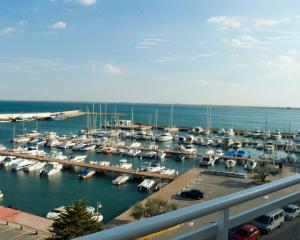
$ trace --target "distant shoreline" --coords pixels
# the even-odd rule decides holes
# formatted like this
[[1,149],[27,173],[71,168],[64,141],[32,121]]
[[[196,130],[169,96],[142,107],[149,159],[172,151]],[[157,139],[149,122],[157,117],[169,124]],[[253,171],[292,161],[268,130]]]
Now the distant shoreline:
[[270,109],[279,109],[296,110],[300,110],[300,107],[296,107],[272,106],[261,106],[241,105],[233,105],[203,104],[195,104],[175,103],[153,103],[133,102],[114,102],[94,101],[96,102],[90,101],[71,101],[63,100],[65,101],[49,100],[12,100],[0,99],[0,103],[3,102],[18,102],[22,103],[27,102],[48,103],[65,103],[92,104],[94,103],[95,105],[100,104],[119,104],[146,105],[159,105],[172,106],[170,105],[177,106],[199,106],[203,107],[204,106],[219,107],[240,108],[251,108]]

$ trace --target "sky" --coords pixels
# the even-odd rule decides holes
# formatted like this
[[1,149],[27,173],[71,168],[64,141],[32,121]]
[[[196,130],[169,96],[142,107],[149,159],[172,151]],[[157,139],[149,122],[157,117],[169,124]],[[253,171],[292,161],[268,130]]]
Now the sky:
[[300,107],[300,100],[298,94],[300,87],[300,1],[294,0],[187,0],[30,0],[1,0],[0,8],[0,99],[19,100],[85,101],[201,104],[263,106],[281,106]]

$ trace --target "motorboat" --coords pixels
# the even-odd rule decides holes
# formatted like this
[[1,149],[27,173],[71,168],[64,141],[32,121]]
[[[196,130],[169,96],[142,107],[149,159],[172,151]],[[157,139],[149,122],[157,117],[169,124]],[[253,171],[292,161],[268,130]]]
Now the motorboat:
[[285,151],[288,152],[293,152],[295,150],[295,146],[292,144],[287,144],[285,147]]
[[294,141],[299,142],[300,140],[300,131],[296,131],[294,135],[293,134],[293,139]]
[[162,142],[171,141],[173,138],[170,132],[166,132],[166,131],[157,136],[157,141]]
[[111,166],[111,162],[107,161],[100,161],[99,163],[98,161],[98,165],[103,166]]
[[125,169],[131,169],[132,167],[132,163],[130,163],[126,160],[128,159],[121,159],[118,164],[117,167]]
[[41,162],[37,161],[29,165],[24,167],[23,171],[26,172],[28,172],[40,170],[45,167],[46,163],[45,162]]
[[219,135],[224,135],[226,132],[227,131],[223,128],[222,128],[218,130],[217,133]]
[[238,141],[234,141],[232,144],[232,148],[233,148],[237,149],[242,147],[242,142]]
[[244,137],[252,137],[252,132],[250,131],[245,131],[243,134]]
[[2,191],[0,189],[0,199],[4,198],[4,195]]
[[261,132],[260,128],[255,128],[251,135],[253,139],[254,138],[259,138],[261,134]]
[[253,159],[248,159],[246,162],[245,166],[244,164],[244,169],[252,171],[250,170],[253,170],[257,165],[257,161]]
[[28,143],[28,142],[30,139],[30,138],[23,135],[19,135],[21,136],[18,136],[12,139],[12,142],[17,144]]
[[45,175],[46,176],[50,176],[55,174],[61,171],[63,167],[63,165],[56,162],[48,162],[45,166],[45,167],[40,170],[40,174],[41,176]]
[[202,139],[204,140],[201,142],[202,147],[203,146],[207,146],[211,145],[214,141],[213,139],[207,137]]
[[230,148],[232,146],[233,142],[233,140],[231,138],[227,137],[226,136],[223,140],[222,145],[223,148]]
[[200,166],[214,166],[215,161],[215,157],[213,155],[209,154],[210,155],[203,155],[200,160],[199,163]]
[[96,145],[94,144],[87,144],[79,150],[84,151],[94,151],[96,149]]
[[228,136],[234,136],[234,130],[231,128],[225,130],[225,135]]
[[223,150],[219,149],[215,151],[215,156],[220,158],[221,157],[224,155]]
[[146,169],[147,172],[153,172],[151,173],[158,172],[159,172],[163,170],[164,169],[166,168],[163,166],[161,166],[159,162],[151,162],[147,168]]
[[85,169],[87,170],[83,170],[81,174],[78,176],[80,180],[81,179],[86,180],[92,178],[96,173],[96,171],[94,170],[89,170]]
[[273,142],[271,141],[269,141],[265,143],[264,147],[265,151],[269,152],[273,152],[275,150],[275,146]]
[[177,161],[181,161],[185,160],[185,156],[186,158],[185,154],[178,154],[175,159]]
[[135,134],[134,138],[137,140],[141,140],[144,139],[147,134],[146,131],[139,131]]
[[70,141],[66,141],[61,144],[57,146],[57,148],[62,149],[71,149],[72,148],[77,144]]
[[75,145],[74,145],[72,149],[74,151],[80,151],[88,144],[84,143],[80,143]]
[[260,142],[256,144],[256,149],[261,150],[263,150],[265,147],[266,146],[262,143]]
[[192,135],[186,135],[185,140],[183,142],[186,144],[193,144],[195,142],[196,138]]
[[24,159],[22,161],[13,163],[11,166],[11,170],[16,171],[23,169],[28,166],[29,166],[34,163],[36,163],[36,161]]
[[161,174],[173,176],[177,174],[176,170],[174,169],[170,169],[164,168],[166,169],[162,169],[160,172]]
[[53,209],[48,213],[47,212],[46,218],[53,220],[56,220],[60,218],[60,214],[66,212],[66,207],[64,206],[63,206]]
[[155,181],[150,179],[146,179],[138,185],[138,190],[141,191],[147,191],[151,189],[155,184]]
[[60,160],[66,160],[69,158],[67,156],[63,155],[63,153],[62,152],[52,151],[50,155],[50,158],[52,158]]
[[143,158],[149,159],[153,159],[157,158],[158,153],[155,151],[147,151],[143,156]]
[[69,161],[78,162],[83,162],[87,157],[87,155],[71,155],[73,156],[69,156],[68,159]]
[[203,128],[199,126],[197,127],[195,127],[189,130],[190,133],[195,134],[201,134],[203,132]]
[[222,139],[220,138],[216,139],[214,139],[212,144],[210,145],[213,147],[221,147],[222,145]]
[[157,152],[157,158],[163,160],[161,159],[165,159],[166,155],[166,153],[164,151],[160,150]]
[[119,176],[111,182],[113,183],[111,184],[115,185],[119,185],[126,184],[129,179],[129,176],[125,175],[121,175],[123,176]]
[[270,160],[271,158],[272,157],[268,154],[266,153],[262,153],[260,154],[259,155],[259,159],[262,160]]
[[300,153],[300,144],[295,144],[295,148],[294,152],[296,153]]
[[187,154],[189,154],[193,155],[197,154],[197,148],[196,148],[191,144],[187,145],[186,144],[184,152]]
[[207,149],[204,154],[205,155],[214,155],[214,153],[215,153],[213,149]]
[[62,144],[61,143],[59,140],[55,139],[50,139],[46,142],[45,146],[48,147],[52,148],[53,146],[53,148],[58,146]]
[[127,151],[127,156],[131,157],[135,157],[139,155],[141,152],[141,150],[135,149],[131,149]]
[[141,143],[139,142],[132,142],[129,146],[129,148],[133,149],[134,148],[140,148],[141,147]]
[[6,150],[6,147],[2,144],[0,144],[0,151],[2,151]]
[[17,164],[21,162],[22,161],[24,160],[20,158],[15,158],[7,157],[3,162],[3,166],[5,167],[9,167],[16,163]]
[[114,152],[112,151],[116,150],[112,147],[105,147],[102,149],[102,153],[106,154],[110,154]]
[[224,162],[225,166],[225,167],[230,168],[231,168],[235,166],[236,166],[237,162],[236,160],[232,159],[228,159]]
[[271,136],[274,140],[280,140],[282,137],[281,133],[279,132],[281,131],[276,131],[272,133]]
[[207,128],[203,129],[204,130],[200,133],[205,136],[209,136],[211,132],[209,128]]

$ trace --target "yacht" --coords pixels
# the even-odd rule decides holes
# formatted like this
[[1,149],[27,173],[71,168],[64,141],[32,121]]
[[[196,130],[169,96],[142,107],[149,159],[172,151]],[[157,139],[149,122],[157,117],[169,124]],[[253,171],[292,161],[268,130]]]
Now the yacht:
[[56,139],[51,139],[47,141],[45,145],[46,147],[50,147],[50,148],[59,146],[61,143],[61,142]]
[[176,170],[174,169],[170,169],[164,168],[166,169],[163,169],[159,172],[162,174],[173,176],[177,174]]
[[214,166],[215,161],[215,157],[212,155],[203,155],[199,162],[199,165],[202,166]]
[[252,135],[253,138],[259,138],[261,134],[261,130],[259,128],[255,128],[251,135]]
[[296,153],[300,153],[300,144],[295,144],[295,148],[294,152]]
[[252,159],[248,159],[246,162],[245,166],[244,164],[244,169],[252,171],[250,170],[253,170],[257,165],[257,161]]
[[15,158],[7,157],[3,162],[4,167],[9,167],[16,163],[19,163],[24,160],[20,158]]
[[191,144],[187,145],[186,146],[184,152],[187,154],[193,154],[193,155],[197,154],[197,149]]
[[37,162],[39,161],[35,162],[30,165],[24,167],[23,171],[25,172],[29,172],[39,170],[45,167],[46,163],[44,162]]
[[300,131],[299,131],[295,132],[295,134],[293,136],[293,140],[298,142],[299,140],[300,142]]
[[150,179],[144,179],[146,180],[142,180],[144,181],[138,185],[138,190],[141,191],[149,190],[155,185],[155,181]]
[[230,168],[234,167],[234,165],[235,167],[237,163],[236,160],[232,159],[227,159],[229,160],[226,160],[224,164],[225,164],[225,167]]
[[224,135],[226,132],[227,131],[223,128],[222,128],[218,130],[217,134],[220,135]]
[[63,165],[55,162],[48,162],[45,166],[45,167],[40,170],[40,175],[43,176],[43,175],[48,176],[53,175],[61,171],[63,167]]
[[149,159],[153,159],[157,158],[158,153],[155,151],[147,151],[143,156],[143,158]]
[[228,136],[234,136],[234,130],[231,128],[227,129],[226,128],[225,135]]
[[96,171],[94,170],[86,170],[88,169],[82,171],[82,173],[78,176],[80,180],[81,179],[86,180],[93,177],[96,173]]
[[295,146],[292,144],[287,144],[285,147],[285,151],[288,152],[293,152],[295,150]]
[[131,150],[127,151],[127,156],[131,157],[135,157],[138,156],[141,152],[141,150],[135,149],[129,149]]
[[233,142],[233,140],[231,138],[227,137],[226,136],[223,140],[222,145],[223,148],[230,148],[232,146]]
[[232,148],[236,148],[237,149],[242,147],[242,142],[238,141],[236,141],[232,143]]
[[132,142],[129,146],[129,148],[137,148],[141,147],[141,143],[139,142]]
[[275,140],[280,140],[282,137],[281,133],[279,132],[281,131],[276,131],[272,133],[271,137]]
[[173,139],[173,138],[170,132],[165,132],[161,133],[161,134],[157,136],[157,141],[161,142],[170,141]]
[[6,150],[6,147],[2,144],[0,144],[0,151],[2,151]]
[[61,144],[57,146],[57,148],[62,149],[71,149],[72,147],[76,145],[77,144],[70,141],[66,141]]
[[128,179],[129,181],[129,176],[125,175],[121,176],[119,176],[111,182],[113,183],[111,184],[116,185],[121,185],[127,183]]
[[160,165],[160,163],[158,162],[151,162],[147,168],[146,169],[147,172],[152,172],[152,173],[156,172],[160,172],[161,170],[165,169],[165,167]]
[[103,166],[111,166],[111,162],[107,161],[100,161],[98,164],[98,165]]
[[200,127],[195,127],[188,131],[191,133],[196,134],[201,134],[203,132],[203,128],[199,126]]
[[34,161],[25,159],[19,162],[16,162],[11,165],[11,170],[17,171],[25,168],[26,167],[31,165],[32,164],[36,163],[36,161]]
[[118,164],[117,167],[125,169],[132,169],[132,163],[130,163],[125,159],[121,159]]
[[0,190],[0,198],[3,198],[4,196],[3,192]]
[[159,150],[157,154],[158,159],[165,159],[166,155],[166,153],[164,151],[160,150]]
[[268,141],[268,143],[267,141],[264,147],[265,151],[269,152],[273,152],[275,150],[275,146],[273,142],[272,141]]
[[87,157],[87,155],[71,155],[73,156],[69,156],[68,158],[70,161],[79,162],[83,162]]

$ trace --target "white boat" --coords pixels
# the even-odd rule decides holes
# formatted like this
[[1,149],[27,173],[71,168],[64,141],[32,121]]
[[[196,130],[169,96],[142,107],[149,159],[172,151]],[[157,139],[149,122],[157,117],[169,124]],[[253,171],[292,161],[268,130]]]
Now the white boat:
[[121,159],[118,164],[117,166],[120,168],[129,169],[133,168],[132,167],[132,163],[130,163],[125,159]]
[[226,136],[223,140],[222,145],[223,148],[230,148],[232,146],[233,142],[233,140],[231,138],[227,137]]
[[107,161],[100,161],[98,164],[98,165],[103,166],[111,166],[111,162]]
[[201,134],[203,132],[203,128],[199,126],[197,127],[192,128],[189,132],[195,134]]
[[88,144],[83,147],[78,150],[85,151],[94,151],[96,149],[96,145],[94,144]]
[[62,152],[52,151],[50,157],[53,158],[61,160],[66,160],[69,158],[67,156],[63,155],[63,153]]
[[250,170],[250,171],[254,169],[257,165],[257,161],[253,159],[249,159],[246,161],[246,165],[245,163],[244,167],[246,170]]
[[150,159],[158,158],[157,157],[158,153],[155,151],[150,151],[146,152],[143,156],[143,158]]
[[131,150],[127,151],[126,155],[127,153],[127,156],[132,157],[134,157],[141,153],[141,150],[135,149],[129,149]]
[[155,181],[150,179],[146,179],[138,185],[138,190],[141,191],[149,190],[155,185]]
[[61,171],[63,167],[63,165],[55,162],[48,162],[45,167],[40,170],[40,175],[50,176],[55,174]]
[[224,135],[226,132],[224,128],[222,128],[218,130],[217,134],[220,135]]
[[72,155],[74,156],[70,156],[67,158],[71,161],[76,162],[83,162],[87,157],[87,155]]
[[21,135],[17,137],[12,139],[12,142],[17,143],[27,143],[30,139],[31,138]]
[[134,142],[130,144],[129,147],[130,148],[137,148],[141,147],[141,143],[139,142]]
[[269,141],[267,142],[266,143],[264,147],[265,151],[269,152],[273,152],[275,150],[275,146],[273,142]]
[[186,144],[192,144],[196,141],[196,137],[195,137],[192,135],[186,135],[184,142]]
[[46,163],[44,162],[38,162],[38,161],[30,165],[24,167],[24,172],[28,172],[35,171],[39,170],[45,167]]
[[298,142],[299,140],[300,142],[300,131],[296,131],[294,135],[293,136],[293,140]]
[[2,144],[0,144],[0,151],[2,151],[6,150],[6,147]]
[[261,150],[263,150],[265,146],[264,145],[263,143],[257,143],[256,148],[256,149]]
[[144,139],[147,134],[146,131],[139,131],[135,134],[134,138],[138,140],[140,140]]
[[261,153],[260,155],[259,153],[259,159],[263,160],[267,160],[271,159],[271,156],[270,155],[265,153]]
[[295,150],[295,146],[292,144],[288,144],[287,146],[286,144],[285,151],[288,152],[293,152]]
[[146,169],[147,172],[153,172],[151,173],[158,172],[159,172],[163,170],[164,169],[166,168],[163,166],[161,166],[159,162],[151,162],[147,168]]
[[214,155],[214,153],[215,153],[213,149],[207,149],[204,154],[205,155]]
[[296,153],[300,153],[300,144],[295,144],[295,148],[294,152]]
[[125,175],[121,176],[119,176],[111,182],[113,183],[111,184],[116,185],[121,185],[127,183],[128,179],[129,181],[129,176]]
[[162,142],[171,141],[173,138],[170,132],[165,132],[161,133],[160,135],[158,135],[156,139],[158,140],[156,141]]
[[222,157],[224,155],[223,150],[219,149],[215,151],[215,156],[218,157]]
[[253,138],[259,138],[261,134],[261,130],[259,128],[255,128],[251,135]]
[[28,148],[23,150],[21,153],[26,154],[27,154],[35,156],[44,156],[46,155],[45,151],[41,150],[39,150],[38,146],[29,146]]
[[234,165],[235,167],[237,163],[236,160],[232,159],[229,159],[224,162],[225,167],[230,168],[234,167]]
[[164,168],[166,169],[163,169],[159,172],[162,174],[173,176],[177,174],[176,170],[174,169],[170,169]]
[[45,145],[46,147],[50,147],[50,148],[59,146],[61,143],[61,142],[56,139],[49,139]]
[[160,150],[161,151],[158,151],[157,155],[158,159],[165,159],[166,155],[166,153],[165,152]]
[[209,134],[211,133],[210,129],[207,128],[203,129],[204,130],[200,133],[205,136],[211,135]]
[[3,192],[0,190],[0,198],[3,198],[4,196]]
[[76,145],[77,144],[70,141],[66,141],[61,144],[57,146],[57,148],[62,149],[69,149]]
[[191,144],[190,144],[186,146],[184,152],[188,154],[193,154],[193,155],[197,154],[197,149]]
[[24,159],[25,160],[19,161],[21,162],[16,162],[11,165],[11,170],[17,171],[23,169],[28,166],[34,163],[36,163],[36,161]]
[[3,162],[4,167],[10,167],[12,164],[19,163],[24,160],[20,158],[15,158],[7,157]]
[[84,143],[78,143],[80,144],[75,144],[77,145],[73,146],[72,150],[75,151],[79,151],[87,145]]
[[213,155],[209,154],[210,155],[203,155],[200,160],[199,163],[200,166],[214,166],[215,161],[215,157]]
[[282,137],[281,133],[279,132],[281,131],[276,131],[272,133],[271,136],[274,140],[280,140]]
[[242,142],[238,141],[234,141],[232,144],[232,148],[241,148],[242,146]]
[[214,142],[213,139],[209,138],[203,138],[201,144],[203,146],[208,146],[212,144]]
[[234,136],[234,130],[231,128],[225,130],[225,135],[228,136]]

